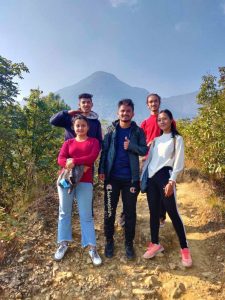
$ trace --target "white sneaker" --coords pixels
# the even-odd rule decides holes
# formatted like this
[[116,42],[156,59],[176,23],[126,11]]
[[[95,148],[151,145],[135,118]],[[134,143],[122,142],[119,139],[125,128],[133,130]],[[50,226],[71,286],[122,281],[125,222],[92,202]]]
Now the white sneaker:
[[89,251],[89,254],[94,265],[97,266],[101,265],[102,261],[96,249],[95,248],[91,248]]
[[55,251],[54,259],[58,261],[62,259],[64,256],[68,248],[68,246],[67,242],[61,242],[59,245],[59,246],[56,252]]

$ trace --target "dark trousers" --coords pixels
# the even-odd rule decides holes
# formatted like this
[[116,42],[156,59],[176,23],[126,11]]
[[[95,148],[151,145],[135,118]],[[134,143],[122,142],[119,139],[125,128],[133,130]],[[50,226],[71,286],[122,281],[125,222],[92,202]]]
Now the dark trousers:
[[107,240],[112,240],[114,233],[114,226],[116,214],[117,205],[119,200],[120,192],[122,196],[123,207],[123,211],[125,216],[125,243],[128,244],[132,243],[135,235],[136,215],[136,207],[137,197],[140,191],[139,182],[133,182],[126,180],[111,179],[106,181],[104,185],[104,194],[105,192],[104,199],[105,210],[104,219],[104,230],[105,236]]
[[169,197],[165,197],[164,192],[164,188],[168,182],[170,177],[170,173],[171,167],[164,167],[157,172],[153,177],[148,179],[147,197],[150,213],[150,221],[151,239],[152,243],[159,243],[159,227],[160,207],[161,200],[171,220],[179,239],[180,244],[181,248],[186,248],[187,246],[186,236],[184,226],[178,211],[176,203],[175,194],[173,194]]
[[160,219],[165,220],[166,218],[166,211],[165,207],[163,203],[163,201],[161,201],[160,206]]

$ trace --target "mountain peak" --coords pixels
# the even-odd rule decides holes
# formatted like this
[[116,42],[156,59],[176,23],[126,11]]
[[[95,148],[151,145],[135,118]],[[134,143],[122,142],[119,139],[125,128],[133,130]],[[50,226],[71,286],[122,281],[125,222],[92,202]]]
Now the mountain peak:
[[[120,99],[127,98],[131,98],[137,108],[135,116],[136,121],[139,123],[149,116],[149,111],[146,107],[146,97],[149,92],[143,88],[133,87],[122,81],[112,74],[104,71],[96,71],[87,77],[72,85],[64,88],[55,93],[59,94],[63,98],[66,103],[72,107],[77,103],[77,96],[82,93],[86,92],[94,95],[94,109],[102,119],[112,120],[116,118],[117,103]],[[162,104],[162,108],[167,108],[171,110],[175,118],[190,118],[196,115],[198,107],[195,98],[195,94],[181,95],[177,97],[171,97],[168,99],[163,99]]]
[[103,79],[116,80],[114,79],[118,80],[118,78],[114,75],[110,73],[103,71],[97,71],[93,73],[89,76],[88,77],[97,80],[95,79],[99,80],[103,80],[101,79],[105,78]]

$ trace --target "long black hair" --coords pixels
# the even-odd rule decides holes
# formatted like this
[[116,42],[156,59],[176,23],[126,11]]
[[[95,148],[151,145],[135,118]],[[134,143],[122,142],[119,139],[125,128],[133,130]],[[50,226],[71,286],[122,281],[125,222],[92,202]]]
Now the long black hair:
[[[170,110],[166,109],[165,110],[161,110],[159,113],[159,114],[164,113],[167,115],[172,122],[171,125],[171,133],[173,139],[176,135],[180,135],[180,134],[177,130],[175,124],[173,116]],[[160,135],[164,134],[163,133],[162,129],[161,131],[160,129]]]

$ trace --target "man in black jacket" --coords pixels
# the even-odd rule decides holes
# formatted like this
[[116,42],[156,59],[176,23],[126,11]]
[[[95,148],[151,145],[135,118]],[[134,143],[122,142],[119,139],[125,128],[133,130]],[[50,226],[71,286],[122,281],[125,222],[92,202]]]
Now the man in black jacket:
[[116,211],[120,193],[121,191],[125,218],[125,245],[126,255],[128,259],[132,259],[134,256],[133,240],[135,235],[136,215],[136,207],[137,197],[140,190],[139,183],[139,155],[143,156],[147,154],[148,150],[143,130],[132,121],[134,114],[134,105],[131,99],[124,99],[118,102],[118,120],[112,123],[112,124],[107,130],[107,132],[104,138],[102,150],[99,167],[99,179],[104,181],[104,201],[105,205],[104,226],[104,230],[106,239],[105,252],[106,257],[111,258],[114,253],[114,240],[113,240]]

